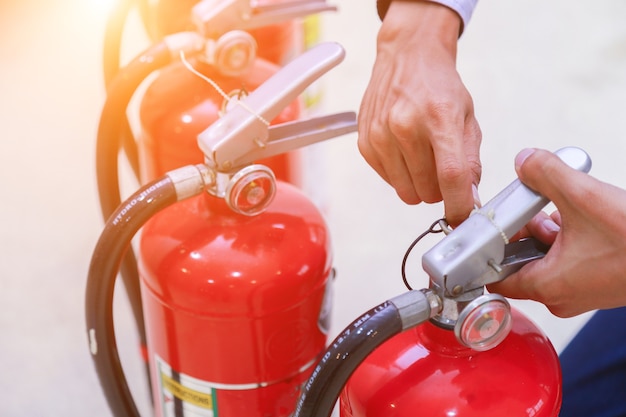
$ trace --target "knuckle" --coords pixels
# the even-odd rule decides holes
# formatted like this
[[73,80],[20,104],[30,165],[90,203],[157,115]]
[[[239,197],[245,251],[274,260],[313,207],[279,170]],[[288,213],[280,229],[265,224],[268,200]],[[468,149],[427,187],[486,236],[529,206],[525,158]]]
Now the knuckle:
[[388,126],[390,131],[399,141],[413,136],[416,129],[416,124],[414,120],[414,113],[407,111],[405,106],[400,106],[393,109],[388,116]]
[[439,190],[435,189],[426,189],[421,192],[420,196],[422,201],[429,204],[436,203],[442,201],[442,196]]
[[469,171],[468,170],[468,166],[462,161],[453,158],[449,158],[440,162],[439,167],[439,180],[441,185],[445,187],[451,187],[460,186],[465,180]]
[[470,172],[472,173],[473,177],[477,184],[479,183],[482,175],[482,165],[480,159],[476,158],[471,158],[468,160],[469,168]]
[[397,194],[404,203],[411,205],[415,205],[420,203],[423,201],[420,197],[412,187],[404,187],[401,185],[396,185],[395,188]]

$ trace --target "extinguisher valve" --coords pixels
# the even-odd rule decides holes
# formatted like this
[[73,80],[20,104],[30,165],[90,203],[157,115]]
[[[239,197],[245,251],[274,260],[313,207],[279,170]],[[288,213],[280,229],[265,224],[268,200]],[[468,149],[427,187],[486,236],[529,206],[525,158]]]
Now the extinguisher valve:
[[325,42],[308,50],[283,67],[251,93],[228,106],[223,116],[198,135],[198,144],[212,168],[220,172],[228,172],[251,164],[258,160],[300,148],[300,147],[356,131],[356,113],[350,112],[269,126],[269,122],[294,101],[305,89],[344,59],[345,52],[342,46],[333,42]]
[[[529,256],[523,252],[533,246],[510,246],[509,239],[518,231],[550,201],[524,185],[520,180],[516,179],[481,208],[476,210],[462,223],[431,249],[422,256],[422,265],[434,285],[441,290],[446,297],[456,297],[466,292],[504,279],[524,264],[525,258],[534,257],[532,249]],[[569,166],[582,172],[588,172],[591,167],[591,160],[584,150],[574,147],[567,147],[554,152]]]
[[228,76],[238,76],[244,73],[251,68],[254,63],[257,56],[257,43],[253,36],[247,32],[240,30],[232,30],[215,39],[208,39],[205,44],[204,52],[201,58],[207,63],[219,70],[221,74]]
[[[498,344],[508,332],[510,320],[509,306],[505,299],[495,294],[483,295],[485,286],[503,280],[529,262],[543,257],[549,248],[532,238],[509,243],[509,238],[516,233],[550,201],[527,187],[518,178],[481,208],[475,210],[467,219],[422,256],[422,265],[430,278],[430,288],[442,298],[443,306],[441,313],[431,320],[439,325],[454,330],[460,342],[477,350],[486,350]],[[567,147],[554,152],[569,166],[582,172],[589,172],[592,161],[584,150],[574,147]]]
[[256,214],[268,205],[273,196],[275,179],[269,168],[253,165],[255,161],[298,149],[304,146],[353,132],[357,130],[356,113],[347,112],[269,126],[268,121],[273,120],[283,109],[291,104],[309,85],[343,60],[345,51],[338,43],[327,42],[313,47],[282,68],[250,94],[231,102],[222,116],[198,136],[198,144],[205,156],[206,165],[217,174],[216,186],[209,192],[225,199],[234,211]]

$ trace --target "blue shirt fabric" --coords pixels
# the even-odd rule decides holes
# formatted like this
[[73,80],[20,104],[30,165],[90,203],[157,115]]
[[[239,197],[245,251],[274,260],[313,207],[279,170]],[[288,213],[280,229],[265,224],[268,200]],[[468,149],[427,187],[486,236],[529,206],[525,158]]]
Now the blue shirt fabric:
[[566,347],[560,356],[563,379],[563,402],[559,417],[626,417],[626,307],[597,311]]

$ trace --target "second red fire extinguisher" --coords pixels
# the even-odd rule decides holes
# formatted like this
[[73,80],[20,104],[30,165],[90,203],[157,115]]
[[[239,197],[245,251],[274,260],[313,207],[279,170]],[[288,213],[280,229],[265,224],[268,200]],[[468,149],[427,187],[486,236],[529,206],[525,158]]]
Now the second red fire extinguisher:
[[233,416],[290,416],[303,384],[325,347],[332,268],[329,237],[322,217],[313,204],[293,186],[276,181],[270,169],[253,162],[356,130],[356,116],[352,112],[269,126],[269,122],[296,98],[306,87],[343,59],[344,49],[335,43],[320,44],[288,64],[246,97],[234,98],[224,115],[198,136],[198,143],[206,158],[206,163],[169,171],[165,176],[148,183],[114,211],[94,251],[87,284],[86,316],[89,345],[105,395],[115,416],[138,416],[117,355],[112,319],[112,295],[119,263],[134,234],[142,227],[140,268],[149,357],[156,414],[160,416],[180,415]]
[[[278,65],[260,57],[287,59],[295,54],[296,34],[290,30],[293,20],[308,14],[335,9],[322,0],[308,0],[296,3],[270,0],[253,4],[245,0],[228,0],[172,3],[168,1],[151,3],[159,13],[144,13],[147,26],[163,23],[154,17],[167,9],[177,23],[166,30],[159,29],[156,43],[140,54],[121,70],[118,68],[121,37],[126,16],[132,5],[144,10],[147,2],[121,1],[107,26],[107,43],[105,47],[105,79],[107,83],[107,97],[98,128],[97,159],[98,186],[103,217],[107,219],[122,202],[118,175],[118,155],[121,143],[141,184],[154,179],[179,166],[203,162],[203,156],[196,144],[196,135],[219,117],[227,100],[218,91],[225,95],[235,92],[240,97],[253,90],[278,70]],[[138,328],[143,355],[146,350],[145,330],[136,261],[131,247],[127,252],[120,269]],[[259,162],[269,165],[279,179],[298,183],[297,153],[275,155]],[[296,120],[300,115],[298,100],[294,99],[270,123],[281,123]],[[140,102],[140,129],[130,130],[126,117],[131,98]],[[261,42],[246,32],[232,29],[243,27],[266,39],[277,34],[280,42]],[[140,88],[148,78],[152,82],[146,89]],[[140,98],[138,91],[146,93]]]

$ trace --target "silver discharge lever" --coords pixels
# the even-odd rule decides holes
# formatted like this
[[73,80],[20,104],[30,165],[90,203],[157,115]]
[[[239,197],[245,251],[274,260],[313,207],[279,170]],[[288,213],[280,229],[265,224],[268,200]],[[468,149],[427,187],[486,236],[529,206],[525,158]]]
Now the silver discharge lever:
[[264,210],[272,200],[275,192],[275,177],[269,168],[254,163],[255,161],[356,131],[357,127],[356,113],[346,112],[269,126],[269,122],[298,97],[307,87],[341,62],[346,53],[338,43],[326,42],[311,48],[287,64],[250,94],[229,107],[223,116],[198,135],[198,144],[205,156],[205,164],[216,176],[215,184],[207,190],[212,194],[225,199],[228,205],[235,211],[245,215],[254,215]]
[[[510,238],[516,233],[550,201],[529,188],[516,179],[481,208],[474,211],[467,219],[422,256],[422,265],[430,279],[430,289],[435,292],[442,301],[442,308],[439,314],[430,320],[444,328],[453,328],[460,342],[478,350],[486,350],[499,343],[510,330],[510,308],[505,298],[497,294],[484,294],[485,285],[503,280],[529,262],[543,257],[548,249],[532,238],[509,243]],[[589,172],[592,161],[585,151],[576,147],[567,147],[554,152],[569,166],[582,172]]]

